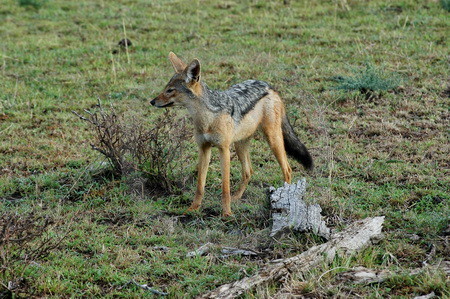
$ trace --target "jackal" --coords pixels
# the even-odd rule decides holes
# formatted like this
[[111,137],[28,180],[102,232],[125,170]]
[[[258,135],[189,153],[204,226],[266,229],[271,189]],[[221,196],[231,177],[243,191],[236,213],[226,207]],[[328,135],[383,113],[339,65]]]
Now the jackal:
[[[199,148],[198,177],[196,193],[193,202],[188,210],[199,210],[202,201],[207,173],[211,155],[211,146],[217,146],[220,154],[222,181],[222,204],[223,216],[231,216],[230,201],[240,199],[246,188],[253,172],[251,165],[249,151],[249,140],[258,128],[262,129],[273,152],[282,170],[286,182],[291,183],[292,170],[288,162],[286,154],[290,155],[309,170],[313,168],[313,160],[305,146],[300,142],[288,120],[284,104],[278,93],[267,82],[255,80],[249,80],[232,86],[224,91],[212,90],[201,80],[200,65],[199,59],[194,59],[188,66],[171,51],[169,58],[176,73],[170,80],[161,94],[152,100],[150,104],[159,108],[179,105],[187,108],[194,124],[196,141]],[[230,144],[234,144],[237,155],[242,165],[242,179],[237,191],[231,197],[230,192]]]

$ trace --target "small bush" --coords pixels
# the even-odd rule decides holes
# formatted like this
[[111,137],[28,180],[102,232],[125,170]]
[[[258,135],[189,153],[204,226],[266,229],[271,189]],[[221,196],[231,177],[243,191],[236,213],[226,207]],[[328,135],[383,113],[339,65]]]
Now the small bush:
[[449,12],[450,12],[450,0],[441,0],[440,2],[443,9],[444,9]]
[[392,74],[389,75],[385,73],[371,64],[367,62],[365,69],[361,69],[354,72],[354,76],[340,76],[334,77],[331,79],[339,83],[338,85],[333,88],[347,91],[358,91],[366,96],[366,98],[371,98],[377,93],[394,89],[399,86],[401,81],[399,77]]
[[39,9],[45,4],[46,0],[18,0],[18,4],[21,6],[27,7],[31,7],[35,9]]
[[0,216],[0,298],[13,297],[13,293],[20,296],[26,295],[30,295],[26,278],[22,276],[26,267],[46,257],[51,251],[59,246],[63,238],[55,238],[46,233],[48,229],[53,223],[49,218],[34,215],[33,213],[20,214],[8,212],[2,212]]
[[149,189],[173,193],[176,187],[182,187],[183,183],[181,178],[186,176],[181,175],[187,163],[185,155],[187,145],[185,141],[192,135],[187,128],[186,119],[176,118],[173,112],[167,111],[150,124],[141,116],[132,116],[118,115],[112,106],[110,111],[106,111],[99,101],[96,112],[86,111],[87,117],[74,113],[79,117],[89,123],[94,133],[93,140],[91,147],[106,157],[111,164],[115,175],[133,177],[135,182],[141,177],[145,178],[145,186]]

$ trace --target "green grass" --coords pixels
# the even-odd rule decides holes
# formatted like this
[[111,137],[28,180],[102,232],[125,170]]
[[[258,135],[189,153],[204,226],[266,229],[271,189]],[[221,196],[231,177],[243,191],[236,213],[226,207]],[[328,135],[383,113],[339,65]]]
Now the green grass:
[[358,91],[363,94],[366,95],[366,99],[369,99],[382,92],[393,90],[398,87],[401,81],[399,78],[392,74],[383,74],[383,71],[374,67],[371,63],[366,63],[365,70],[355,70],[353,76],[341,76],[333,77],[332,79],[339,83],[334,87],[339,90],[350,91]]
[[[116,177],[96,175],[104,160],[88,147],[91,135],[86,124],[72,115],[71,110],[91,109],[100,97],[105,105],[113,104],[119,113],[137,113],[151,120],[162,114],[148,104],[172,76],[172,67],[166,57],[171,50],[186,60],[197,58],[202,62],[203,78],[212,87],[222,89],[246,79],[265,79],[278,89],[286,102],[291,122],[315,159],[316,171],[309,176],[293,161],[294,178],[307,177],[309,197],[321,204],[330,225],[340,229],[355,219],[386,214],[385,241],[347,261],[337,261],[334,266],[409,269],[421,266],[435,246],[436,252],[427,263],[433,264],[448,256],[448,238],[450,186],[448,132],[449,123],[448,12],[436,1],[291,1],[287,6],[281,1],[231,1],[221,4],[211,1],[21,1],[5,0],[0,7],[0,176],[0,210],[4,212],[32,213],[50,218],[55,224],[28,246],[48,235],[62,242],[49,255],[29,263],[18,261],[0,272],[0,294],[4,294],[9,281],[18,284],[12,291],[17,295],[43,297],[144,296],[147,292],[126,283],[132,280],[168,292],[170,297],[194,296],[256,272],[267,261],[240,257],[223,259],[217,251],[206,257],[186,258],[185,254],[205,243],[262,250],[271,245],[267,259],[294,255],[319,242],[314,236],[289,236],[272,243],[268,241],[270,221],[266,192],[268,185],[282,186],[281,171],[260,134],[253,143],[251,156],[255,173],[242,201],[233,204],[234,219],[220,219],[220,169],[217,150],[213,152],[203,209],[199,212],[182,217],[195,192],[195,160],[187,166],[192,174],[183,193],[166,196],[130,195],[126,182]],[[363,68],[367,61],[389,73],[395,73],[405,79],[400,88],[385,92],[372,102],[359,93],[336,90],[330,77],[353,75],[351,70]],[[409,297],[433,291],[442,296],[450,294],[441,274],[433,273],[410,278],[400,273],[383,284],[350,287],[352,294]],[[324,296],[322,285],[333,284],[332,293],[345,295],[349,292],[333,282],[335,271],[323,278],[320,285],[314,282],[327,268],[299,280],[308,292]],[[232,185],[237,187],[241,168],[235,157],[232,162]],[[116,45],[126,35],[133,43],[128,53]],[[192,148],[192,157],[197,156],[193,140],[186,140]],[[39,3],[39,9],[19,3]],[[419,240],[411,239],[410,234],[418,234]]]
[[450,11],[450,1],[446,0],[441,0],[440,2],[443,9],[447,10],[445,11]]

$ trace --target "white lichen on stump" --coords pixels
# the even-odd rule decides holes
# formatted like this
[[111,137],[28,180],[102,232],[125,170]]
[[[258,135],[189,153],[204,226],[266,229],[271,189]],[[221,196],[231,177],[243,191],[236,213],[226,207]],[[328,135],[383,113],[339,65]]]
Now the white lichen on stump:
[[271,234],[272,237],[277,236],[287,231],[312,232],[327,239],[330,237],[330,230],[322,219],[321,208],[318,204],[308,204],[303,200],[306,192],[306,179],[301,179],[297,183],[289,184],[285,183],[284,186],[277,189],[271,188],[272,193],[270,196],[273,224]]

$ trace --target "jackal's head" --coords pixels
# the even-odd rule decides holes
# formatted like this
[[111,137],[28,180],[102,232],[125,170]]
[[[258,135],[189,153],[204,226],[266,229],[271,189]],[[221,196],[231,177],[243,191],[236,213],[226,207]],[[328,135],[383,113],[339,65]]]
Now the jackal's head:
[[201,95],[202,90],[200,82],[200,62],[195,58],[188,66],[172,52],[169,53],[169,58],[176,73],[170,80],[161,94],[160,94],[149,103],[159,108],[167,107],[175,105],[179,105],[186,106],[188,103]]

